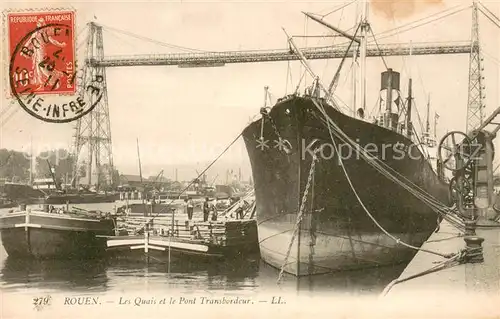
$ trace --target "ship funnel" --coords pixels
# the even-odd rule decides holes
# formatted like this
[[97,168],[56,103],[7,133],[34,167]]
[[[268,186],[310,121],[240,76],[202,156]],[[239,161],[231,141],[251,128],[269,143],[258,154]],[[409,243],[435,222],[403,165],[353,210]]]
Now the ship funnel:
[[389,69],[381,74],[381,101],[385,106],[384,122],[384,126],[388,128],[393,130],[397,130],[399,118],[398,118],[400,99],[400,73],[396,72],[389,68]]

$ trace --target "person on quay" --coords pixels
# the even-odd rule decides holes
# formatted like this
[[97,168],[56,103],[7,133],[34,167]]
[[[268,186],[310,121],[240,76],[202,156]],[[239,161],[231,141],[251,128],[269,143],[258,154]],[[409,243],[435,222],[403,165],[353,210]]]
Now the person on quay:
[[203,218],[204,222],[207,222],[209,217],[210,209],[210,205],[208,196],[207,198],[206,196],[205,201],[203,204]]
[[188,220],[191,221],[193,216],[194,208],[194,203],[191,197],[188,197],[187,202],[187,210]]
[[244,205],[243,201],[239,201],[241,202],[237,204],[238,206],[236,210],[236,219],[243,219]]
[[214,200],[211,206],[212,215],[211,220],[213,221],[217,221],[218,214],[217,207],[217,199],[214,199]]

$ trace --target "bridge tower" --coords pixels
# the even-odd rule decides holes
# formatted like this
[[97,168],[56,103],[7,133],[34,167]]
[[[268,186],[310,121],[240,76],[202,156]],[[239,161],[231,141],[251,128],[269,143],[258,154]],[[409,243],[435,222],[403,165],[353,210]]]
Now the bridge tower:
[[478,5],[476,0],[474,0],[472,7],[472,21],[471,44],[469,71],[468,100],[467,110],[466,129],[468,133],[480,126],[483,122],[484,116],[483,111],[484,107],[483,102],[483,88],[482,65],[482,60],[480,56],[478,13]]
[[[81,83],[87,83],[92,79],[99,77],[103,80],[102,95],[96,98],[99,100],[94,109],[87,115],[77,120],[75,127],[74,144],[74,148],[75,164],[73,170],[73,184],[78,185],[85,184],[89,186],[93,185],[99,188],[105,184],[112,185],[114,168],[113,164],[111,132],[106,79],[105,67],[85,62],[82,75]],[[85,61],[102,60],[104,56],[102,27],[91,21],[88,25],[88,35]],[[91,92],[81,92],[87,95],[92,98]],[[85,85],[80,85],[80,89],[84,89]],[[97,100],[94,98],[93,103]]]

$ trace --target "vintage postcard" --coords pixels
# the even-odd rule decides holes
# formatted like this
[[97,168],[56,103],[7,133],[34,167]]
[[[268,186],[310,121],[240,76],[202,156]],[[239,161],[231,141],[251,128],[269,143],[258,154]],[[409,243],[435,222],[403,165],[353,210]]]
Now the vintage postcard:
[[500,318],[500,162],[496,155],[500,125],[500,1],[459,0],[217,1],[69,1],[39,2],[2,2],[0,141],[0,318],[172,318],[275,317],[298,318]]

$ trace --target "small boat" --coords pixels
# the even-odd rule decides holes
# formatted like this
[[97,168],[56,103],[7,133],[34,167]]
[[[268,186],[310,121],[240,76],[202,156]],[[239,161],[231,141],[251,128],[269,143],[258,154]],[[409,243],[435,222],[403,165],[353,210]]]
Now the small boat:
[[107,251],[113,255],[118,255],[122,257],[129,257],[134,260],[142,260],[166,262],[170,259],[202,259],[208,261],[215,259],[231,258],[247,253],[253,253],[258,252],[257,227],[255,220],[229,220],[225,221],[181,223],[177,219],[170,225],[170,218],[160,218],[154,219],[154,225],[146,224],[149,219],[139,219],[135,217],[129,221],[129,225],[135,225],[139,228],[143,226],[145,230],[136,232],[136,234],[128,235],[106,237],[107,241]]
[[38,259],[55,258],[67,258],[71,259],[96,257],[105,252],[106,241],[96,235],[114,235],[115,221],[108,213],[86,211],[82,210],[76,211],[66,211],[62,209],[50,209],[48,204],[44,210],[32,210],[22,206],[20,211],[12,211],[0,217],[0,230],[2,243],[8,255],[12,257],[33,257]]
[[[107,250],[114,255],[129,258],[133,260],[141,260],[167,262],[172,259],[202,259],[206,261],[225,258],[231,258],[259,252],[257,226],[254,216],[255,204],[251,205],[242,200],[243,205],[238,206],[236,202],[232,207],[218,213],[220,220],[203,221],[199,212],[194,214],[194,220],[188,220],[186,213],[177,213],[175,208],[162,212],[150,213],[155,205],[145,204],[146,212],[142,217],[135,214],[128,214],[117,219],[117,226],[119,236],[107,236]],[[236,213],[240,206],[242,210],[241,214]]]
[[[170,264],[171,259],[201,259],[206,261],[220,258],[241,256],[245,253],[254,253],[259,251],[256,219],[243,219],[247,214],[240,214],[241,219],[225,218],[231,214],[230,209],[219,213],[216,207],[211,213],[212,217],[211,221],[203,221],[200,210],[193,210],[193,220],[189,220],[187,215],[184,211],[184,203],[173,200],[163,201],[159,199],[157,204],[156,193],[148,202],[144,201],[140,204],[127,205],[118,209],[117,213],[122,217],[117,219],[116,236],[99,236],[107,240],[107,250],[111,255],[130,260],[150,261]],[[199,176],[191,183],[196,184],[196,193],[183,192],[179,193],[179,197],[185,193],[194,200],[193,195],[208,196],[206,192],[197,192],[202,188],[207,190],[212,188],[199,185],[206,185],[205,178],[200,182]],[[137,141],[139,165],[139,172],[142,181],[142,169],[140,163],[139,145]],[[218,221],[216,216],[220,216],[223,220]],[[235,204],[233,210],[237,209]]]

